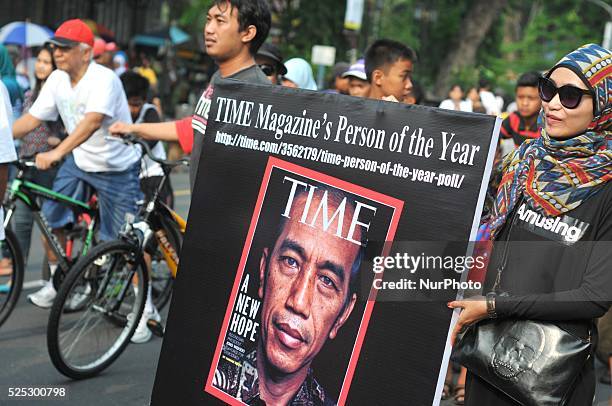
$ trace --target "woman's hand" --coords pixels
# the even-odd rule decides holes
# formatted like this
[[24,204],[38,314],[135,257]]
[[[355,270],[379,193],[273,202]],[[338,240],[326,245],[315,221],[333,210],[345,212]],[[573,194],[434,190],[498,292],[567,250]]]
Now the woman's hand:
[[456,338],[460,331],[465,327],[475,323],[488,317],[487,308],[485,297],[481,296],[477,296],[468,300],[459,300],[450,302],[446,305],[452,309],[460,308],[462,309],[454,329],[451,336],[451,345],[454,345]]

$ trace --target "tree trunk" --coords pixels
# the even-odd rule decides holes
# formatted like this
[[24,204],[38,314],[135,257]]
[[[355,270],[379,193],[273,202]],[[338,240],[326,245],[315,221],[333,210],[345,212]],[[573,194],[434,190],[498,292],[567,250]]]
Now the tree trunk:
[[455,45],[444,60],[441,65],[436,82],[434,91],[437,96],[442,97],[446,95],[452,79],[452,75],[460,69],[474,64],[477,51],[502,9],[506,4],[508,0],[476,0],[468,11],[462,21],[463,30],[458,35],[458,39]]

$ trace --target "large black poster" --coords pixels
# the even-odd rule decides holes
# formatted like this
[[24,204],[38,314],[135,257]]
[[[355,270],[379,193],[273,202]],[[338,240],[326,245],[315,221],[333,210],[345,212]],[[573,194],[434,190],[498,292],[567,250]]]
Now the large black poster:
[[[452,313],[444,304],[458,293],[454,283],[435,288],[421,278],[421,295],[385,295],[381,289],[384,282],[401,280],[385,260],[397,255],[398,265],[404,242],[467,241],[475,237],[497,139],[499,120],[486,116],[270,86],[249,85],[234,81],[223,81],[216,86],[188,220],[188,226],[152,398],[152,405],[229,404],[282,404],[389,404],[432,405],[441,391],[449,350],[447,341]],[[389,282],[385,288],[411,290],[410,283]],[[414,268],[408,275],[417,278]]]

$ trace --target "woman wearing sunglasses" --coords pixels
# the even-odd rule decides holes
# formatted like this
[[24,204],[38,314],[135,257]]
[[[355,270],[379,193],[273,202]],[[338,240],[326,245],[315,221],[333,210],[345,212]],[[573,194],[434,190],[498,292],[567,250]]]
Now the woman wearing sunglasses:
[[[612,303],[612,181],[612,83],[612,52],[591,43],[573,51],[562,59],[540,80],[539,91],[543,104],[543,128],[540,138],[526,141],[504,161],[504,172],[492,213],[486,224],[495,243],[483,290],[487,295],[479,300],[461,300],[450,302],[449,307],[462,309],[451,340],[454,344],[457,333],[465,327],[476,324],[475,332],[484,325],[499,326],[507,320],[549,322],[595,346],[597,335],[593,320],[604,315]],[[508,387],[528,378],[540,382],[550,382],[547,376],[538,376],[538,368],[550,361],[543,350],[547,335],[515,334],[508,329],[499,340],[489,343],[492,360],[486,372],[468,371],[465,405],[518,405],[509,395]],[[571,379],[565,381],[568,389],[562,405],[592,405],[595,383],[593,357],[586,355],[583,363],[579,363]],[[464,337],[457,347],[465,355]],[[571,369],[569,363],[555,374]],[[469,355],[463,360],[467,366],[469,359]],[[548,390],[540,387],[545,396]]]

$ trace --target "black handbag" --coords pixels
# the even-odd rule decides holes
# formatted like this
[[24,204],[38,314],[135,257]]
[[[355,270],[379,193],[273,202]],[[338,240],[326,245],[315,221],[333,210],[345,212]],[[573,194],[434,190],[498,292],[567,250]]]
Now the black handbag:
[[[472,373],[476,375],[523,406],[556,406],[565,404],[582,369],[592,353],[590,328],[588,338],[584,339],[550,322],[515,319],[487,319],[468,327],[462,338],[456,343],[451,359],[464,366]],[[508,245],[506,241],[493,290],[500,295],[499,288],[502,272],[506,266]],[[510,232],[516,220],[516,210],[510,225]]]

